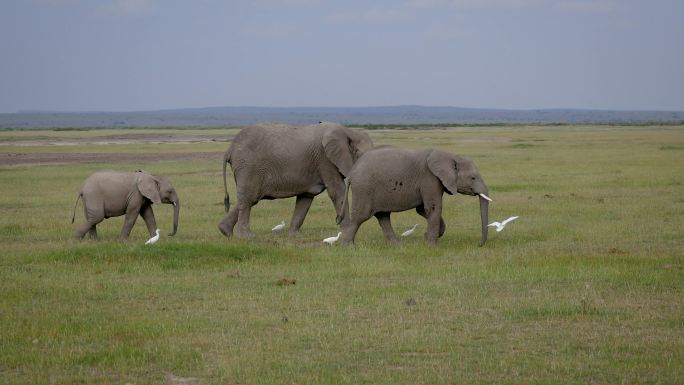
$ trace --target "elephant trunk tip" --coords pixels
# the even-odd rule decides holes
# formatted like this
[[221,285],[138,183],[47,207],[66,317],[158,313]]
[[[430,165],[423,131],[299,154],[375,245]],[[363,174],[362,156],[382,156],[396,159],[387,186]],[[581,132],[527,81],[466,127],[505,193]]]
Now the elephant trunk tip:
[[479,243],[480,247],[484,246],[487,240],[488,236],[488,218],[489,204],[490,200],[485,199],[486,195],[483,197],[484,194],[480,194],[480,210],[482,231],[482,235],[481,240]]
[[174,236],[177,232],[179,219],[180,203],[180,202],[177,198],[176,200],[172,202],[174,207],[173,222],[173,229],[171,233],[167,235],[170,236]]

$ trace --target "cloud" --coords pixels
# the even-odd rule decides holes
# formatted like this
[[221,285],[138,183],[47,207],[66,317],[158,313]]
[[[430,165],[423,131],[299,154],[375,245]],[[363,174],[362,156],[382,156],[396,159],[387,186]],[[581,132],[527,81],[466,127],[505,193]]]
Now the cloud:
[[291,38],[299,31],[295,26],[282,23],[252,23],[242,26],[240,29],[241,34],[246,37],[269,40],[279,40]]
[[555,8],[558,10],[579,13],[608,13],[613,11],[616,9],[616,5],[613,1],[601,0],[587,1],[589,0],[581,1],[576,0],[574,1],[560,1],[555,4]]
[[430,25],[429,25],[425,31],[425,38],[430,41],[448,41],[452,42],[471,38],[472,34],[464,29],[461,25],[457,25],[444,23],[435,23]]
[[405,21],[411,18],[409,13],[402,9],[387,9],[373,8],[361,12],[353,13],[339,13],[333,14],[327,17],[328,21],[333,24],[364,23],[389,23]]
[[156,0],[110,0],[105,3],[100,5],[96,9],[96,14],[107,16],[136,16],[148,14],[155,10],[156,6]]
[[78,2],[80,2],[80,0],[32,0],[33,3],[42,4],[53,6],[59,6],[77,3]]
[[409,0],[410,5],[421,8],[451,8],[464,10],[479,9],[502,9],[527,8],[542,5],[549,2],[549,0]]
[[281,0],[278,2],[286,6],[308,6],[317,5],[321,2],[318,0]]
[[322,0],[248,0],[247,3],[255,4],[260,6],[273,7],[299,7],[299,8],[316,6],[320,5]]
[[616,8],[615,0],[408,0],[408,4],[417,8],[447,8],[461,10],[496,10],[519,9],[538,9],[549,8],[562,11],[567,11],[581,13],[603,13],[612,11]]

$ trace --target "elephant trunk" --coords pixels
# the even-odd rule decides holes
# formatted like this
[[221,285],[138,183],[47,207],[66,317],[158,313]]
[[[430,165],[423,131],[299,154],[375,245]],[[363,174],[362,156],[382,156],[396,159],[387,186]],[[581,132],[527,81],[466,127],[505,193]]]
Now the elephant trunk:
[[349,178],[345,178],[344,181],[345,188],[344,193],[341,212],[339,212],[336,218],[336,224],[339,225],[343,224],[343,222],[348,221],[349,212],[348,205],[348,199],[350,184]]
[[478,246],[482,246],[486,243],[488,236],[488,211],[489,201],[481,196],[479,196],[482,233],[482,238]]
[[174,208],[173,225],[173,229],[172,233],[169,234],[169,236],[173,236],[176,234],[178,227],[179,213],[180,207],[180,203],[178,199],[177,199],[173,202]]

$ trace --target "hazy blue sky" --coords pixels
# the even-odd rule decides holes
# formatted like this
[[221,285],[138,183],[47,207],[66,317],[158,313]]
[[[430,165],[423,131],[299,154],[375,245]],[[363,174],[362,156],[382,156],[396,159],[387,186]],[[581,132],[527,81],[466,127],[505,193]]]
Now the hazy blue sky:
[[0,0],[0,112],[34,109],[69,111],[100,110],[114,111],[216,106],[371,106],[409,104],[523,109],[534,108],[567,108],[684,110],[684,0],[427,0],[364,1],[301,0]]

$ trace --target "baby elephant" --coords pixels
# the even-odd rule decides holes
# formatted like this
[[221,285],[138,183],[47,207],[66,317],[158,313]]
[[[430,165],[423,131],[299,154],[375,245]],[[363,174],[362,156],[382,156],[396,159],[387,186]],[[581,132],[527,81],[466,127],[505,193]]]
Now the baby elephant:
[[419,215],[427,218],[427,231],[425,235],[428,243],[434,244],[445,232],[445,224],[442,218],[442,197],[444,192],[450,195],[457,193],[479,197],[482,226],[482,236],[480,247],[487,241],[488,202],[489,204],[488,189],[472,161],[443,151],[431,149],[404,149],[387,146],[383,146],[367,152],[352,166],[348,181],[353,193],[350,222],[342,228],[342,243],[353,243],[357,231],[360,225],[372,216],[377,218],[387,240],[396,242],[397,238],[391,226],[390,214],[415,208]]
[[109,170],[96,172],[86,179],[77,198],[72,219],[74,223],[76,207],[80,198],[83,200],[86,222],[75,231],[75,239],[82,239],[87,232],[91,238],[97,238],[96,225],[107,218],[125,215],[125,221],[120,235],[120,239],[127,240],[139,214],[147,225],[150,236],[155,235],[157,227],[152,207],[153,203],[174,204],[173,232],[168,236],[174,236],[177,232],[180,203],[175,190],[166,179],[154,176],[144,171],[130,172],[118,172]]

